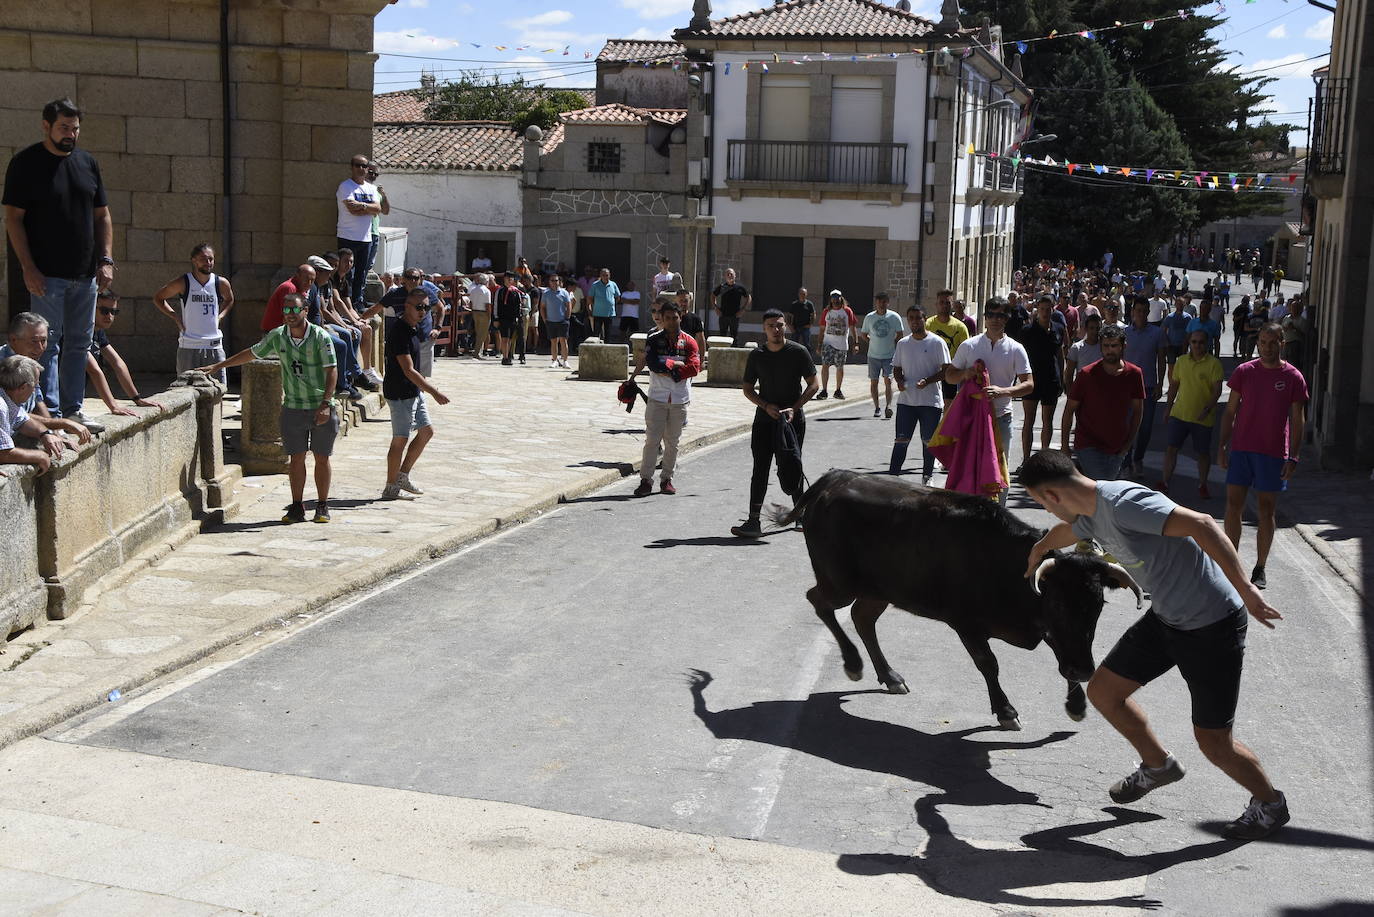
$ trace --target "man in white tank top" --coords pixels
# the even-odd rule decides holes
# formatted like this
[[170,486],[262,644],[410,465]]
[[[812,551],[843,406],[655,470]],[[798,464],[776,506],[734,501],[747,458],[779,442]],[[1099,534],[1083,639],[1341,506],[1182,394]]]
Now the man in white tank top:
[[[154,294],[154,305],[176,323],[180,331],[176,362],[178,374],[197,367],[219,362],[225,359],[221,322],[234,303],[233,291],[228,280],[213,273],[215,261],[214,250],[208,243],[199,243],[191,253],[192,270],[168,282]],[[174,298],[182,301],[179,309],[170,303]],[[224,369],[217,376],[222,383],[226,381]]]

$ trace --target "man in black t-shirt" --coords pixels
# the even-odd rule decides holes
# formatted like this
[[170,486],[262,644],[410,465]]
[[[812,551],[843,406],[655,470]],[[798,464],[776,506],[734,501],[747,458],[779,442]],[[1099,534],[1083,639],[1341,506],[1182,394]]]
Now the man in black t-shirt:
[[418,370],[421,345],[426,336],[422,329],[423,320],[428,313],[428,291],[418,287],[407,292],[402,314],[398,317],[387,320],[385,334],[385,373],[383,379],[383,393],[390,411],[392,434],[387,457],[387,479],[382,495],[383,500],[409,499],[424,492],[408,476],[434,433],[423,394],[430,394],[440,406],[449,403],[449,399],[435,388]]
[[1021,437],[1023,461],[1033,453],[1031,447],[1035,426],[1037,405],[1041,423],[1041,449],[1049,449],[1051,441],[1055,408],[1063,391],[1064,359],[1066,352],[1066,336],[1061,327],[1053,321],[1055,299],[1050,293],[1044,293],[1036,301],[1034,314],[1030,322],[1021,329],[1019,341],[1028,354],[1034,388],[1030,394],[1023,395],[1021,401],[1024,410]]
[[768,309],[762,318],[766,344],[750,353],[746,364],[743,388],[744,396],[757,407],[751,434],[751,449],[753,460],[748,517],[743,524],[731,528],[732,535],[754,539],[762,534],[760,516],[773,458],[777,458],[779,483],[795,504],[802,492],[801,450],[805,434],[805,418],[802,408],[819,390],[815,366],[809,351],[797,342],[786,340],[786,317],[780,309]]
[[815,307],[808,297],[808,292],[806,288],[799,288],[797,300],[789,306],[790,320],[793,335],[792,339],[810,351],[811,347],[811,332],[815,319]]
[[718,318],[718,328],[721,335],[730,337],[737,345],[740,314],[748,309],[752,298],[747,288],[737,283],[735,269],[726,269],[723,283],[715,288],[712,293],[712,304]]
[[66,98],[47,103],[42,112],[43,140],[15,154],[8,165],[3,197],[6,231],[30,297],[32,311],[48,319],[49,344],[40,361],[42,397],[53,416],[64,416],[83,424],[87,421],[81,410],[85,394],[87,353],[93,333],[96,291],[110,286],[114,272],[112,223],[99,167],[91,155],[77,148],[82,111]]
[[676,294],[676,299],[681,320],[681,330],[692,336],[697,342],[700,354],[706,354],[705,325],[701,318],[696,314],[693,301],[693,294],[686,290],[679,290]]

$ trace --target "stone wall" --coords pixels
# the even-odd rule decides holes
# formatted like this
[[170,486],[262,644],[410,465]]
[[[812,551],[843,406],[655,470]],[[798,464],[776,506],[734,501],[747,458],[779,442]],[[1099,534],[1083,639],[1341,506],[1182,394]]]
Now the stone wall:
[[[152,292],[188,268],[191,246],[205,240],[216,246],[220,271],[232,279],[239,302],[225,325],[231,350],[253,343],[273,274],[313,252],[335,247],[335,187],[347,174],[350,155],[371,150],[373,67],[373,18],[387,0],[230,0],[229,198],[224,197],[223,97],[220,71],[218,0],[25,0],[0,4],[0,176],[15,151],[41,139],[40,112],[46,102],[67,94],[86,110],[79,144],[98,158],[108,190],[118,268],[114,284],[129,311],[112,338],[135,371],[173,371],[176,328],[151,305]],[[0,323],[27,301],[18,272],[0,264]]]
[[149,547],[188,538],[205,518],[223,519],[237,511],[230,494],[238,468],[223,465],[220,407],[223,388],[202,375],[193,382],[179,382],[155,398],[166,408],[162,411],[146,410],[139,417],[108,417],[108,431],[55,462],[47,473],[38,476],[31,467],[7,466],[0,482],[0,530],[6,531],[6,562],[0,580],[0,625],[8,634],[48,617],[62,619],[75,612],[91,585]]

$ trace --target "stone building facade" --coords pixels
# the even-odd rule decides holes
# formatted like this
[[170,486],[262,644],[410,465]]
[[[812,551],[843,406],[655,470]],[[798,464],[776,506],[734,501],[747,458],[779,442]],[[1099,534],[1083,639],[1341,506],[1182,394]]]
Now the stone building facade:
[[[0,175],[15,151],[40,140],[40,110],[47,101],[69,95],[85,110],[79,144],[97,157],[108,189],[117,269],[114,285],[128,309],[111,336],[135,371],[173,371],[176,337],[174,326],[151,305],[152,292],[188,267],[191,246],[205,240],[216,246],[220,272],[231,278],[239,301],[226,327],[228,347],[242,347],[256,339],[261,311],[276,276],[311,253],[335,247],[335,187],[347,175],[349,156],[372,150],[373,20],[388,0],[229,0],[223,28],[218,0],[28,0],[0,4]],[[28,303],[16,266],[0,266],[0,320]]]

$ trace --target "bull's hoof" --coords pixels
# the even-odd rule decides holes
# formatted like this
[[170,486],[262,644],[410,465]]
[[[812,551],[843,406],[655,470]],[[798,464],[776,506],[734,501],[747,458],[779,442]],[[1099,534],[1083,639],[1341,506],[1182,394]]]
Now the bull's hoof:
[[857,681],[861,680],[863,673],[862,668],[854,669],[845,668],[844,671],[848,679],[852,681]]
[[895,681],[891,682],[884,682],[888,692],[892,694],[903,695],[909,694],[909,689],[904,681]]
[[1070,719],[1075,722],[1080,722],[1086,719],[1087,712],[1086,709],[1080,710],[1075,710],[1070,708],[1066,708],[1066,711]]
[[1022,727],[1018,717],[1014,717],[1009,719],[1003,719],[999,718],[999,729],[1006,731],[1021,731]]

